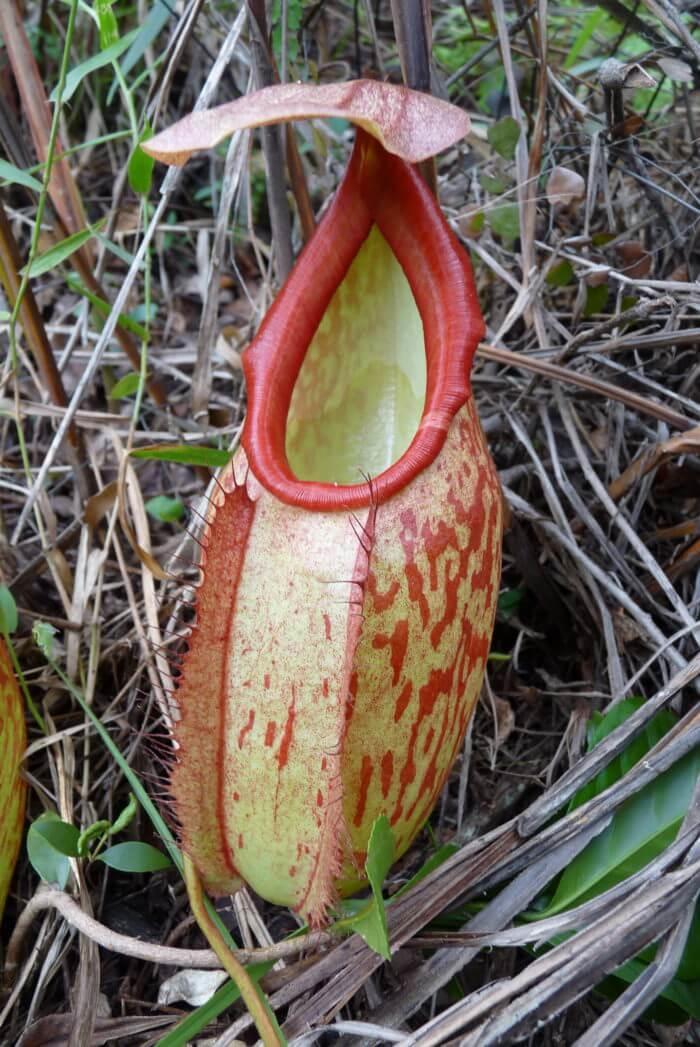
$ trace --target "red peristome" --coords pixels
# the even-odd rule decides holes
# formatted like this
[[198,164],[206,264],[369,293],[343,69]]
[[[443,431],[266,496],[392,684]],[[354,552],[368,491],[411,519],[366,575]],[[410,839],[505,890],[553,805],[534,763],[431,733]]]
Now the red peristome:
[[[283,502],[313,510],[352,509],[385,502],[434,461],[444,444],[451,421],[470,395],[470,370],[476,347],[485,332],[469,260],[444,219],[436,201],[418,173],[406,163],[384,151],[377,141],[360,130],[346,175],[332,203],[268,313],[256,337],[243,358],[249,401],[242,441],[253,473],[263,486]],[[311,341],[334,294],[375,223],[396,256],[410,284],[423,323],[428,375],[424,412],[416,435],[404,455],[386,471],[364,483],[343,485],[297,480],[288,465],[285,448],[286,422],[295,383]]]

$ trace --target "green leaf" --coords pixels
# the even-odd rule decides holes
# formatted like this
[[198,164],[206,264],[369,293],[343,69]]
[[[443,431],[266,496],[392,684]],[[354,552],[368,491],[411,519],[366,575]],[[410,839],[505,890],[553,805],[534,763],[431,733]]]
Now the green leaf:
[[546,284],[550,286],[559,287],[568,285],[574,280],[574,268],[568,260],[563,260],[549,270],[545,278]]
[[109,831],[111,835],[116,834],[126,829],[137,813],[138,807],[137,799],[134,794],[129,792],[129,800],[126,806],[120,813],[112,825]]
[[520,226],[519,209],[517,203],[506,203],[489,208],[487,215],[490,226],[493,232],[500,236],[504,241],[512,243],[520,234]]
[[27,835],[27,853],[30,863],[41,879],[48,883],[53,884],[63,890],[68,882],[71,870],[69,857],[57,850],[41,830],[47,824],[51,821],[61,821],[56,814],[49,813],[42,816],[30,825]]
[[604,283],[596,286],[588,286],[586,292],[586,300],[583,312],[583,316],[587,318],[602,311],[606,305],[609,293],[608,284]]
[[170,858],[158,849],[146,843],[135,841],[120,843],[108,848],[99,855],[98,859],[111,868],[122,872],[139,873],[153,872],[168,868],[172,865]]
[[[164,1035],[158,1042],[156,1047],[188,1047],[202,1030],[235,1002],[240,994],[233,982],[228,981],[218,989],[208,1001],[187,1015]],[[273,967],[273,961],[247,966],[247,971],[256,982]]]
[[410,890],[453,855],[459,850],[456,844],[448,843],[443,845],[429,857],[415,874],[397,891],[392,896],[391,901],[399,897]]
[[156,38],[171,16],[172,10],[166,0],[156,0],[138,31],[129,50],[121,63],[121,70],[125,77],[143,56],[150,45]]
[[154,518],[164,522],[176,522],[180,520],[184,514],[185,508],[181,500],[177,498],[173,498],[163,495],[159,495],[148,500],[145,504],[146,511]]
[[520,136],[520,127],[516,119],[510,115],[504,117],[489,127],[487,134],[488,141],[496,152],[505,159],[509,160],[513,159]]
[[62,820],[52,812],[47,812],[31,824],[34,832],[39,834],[60,854],[71,857],[77,857],[79,853],[78,844],[80,833],[77,827]]
[[52,624],[41,621],[36,621],[32,629],[32,634],[34,641],[46,658],[50,660],[53,654],[54,638],[58,632]]
[[[129,47],[136,37],[139,30],[135,29],[104,50],[81,63],[70,71],[66,78],[62,99],[64,104],[68,102],[73,95],[84,78],[93,72],[113,62]],[[54,88],[49,100],[55,102],[58,89]]]
[[205,466],[213,468],[225,466],[230,461],[231,452],[225,451],[207,446],[181,445],[162,445],[158,447],[142,448],[131,452],[132,457],[143,459],[175,462],[181,464],[196,466]]
[[[690,802],[700,770],[700,751],[690,753],[621,806],[613,817],[611,824],[580,853],[562,874],[551,902],[542,915],[553,915],[598,895],[638,871],[659,855],[674,840]],[[658,714],[638,737],[588,785],[575,796],[571,806],[577,806],[619,780],[676,723],[673,715],[665,711]],[[636,699],[616,705],[606,716],[593,724],[591,738],[594,745],[640,705]]]
[[125,398],[137,392],[140,382],[140,375],[134,372],[125,375],[115,383],[109,393],[109,399],[118,399]]
[[583,20],[580,30],[574,39],[571,47],[570,47],[564,61],[564,68],[569,70],[573,66],[586,45],[598,28],[603,26],[608,19],[608,14],[604,8],[596,5],[593,9]]
[[[65,281],[71,289],[88,300],[99,315],[106,318],[111,313],[111,306],[103,299],[87,290],[74,275],[68,274]],[[121,313],[118,320],[119,325],[124,329],[134,334],[144,342],[148,339],[148,330],[127,314]]]
[[113,0],[95,0],[93,6],[99,26],[100,46],[103,50],[108,48],[119,40],[119,33],[117,21],[112,9]]
[[155,163],[154,159],[146,154],[141,147],[141,143],[152,137],[153,133],[152,128],[147,124],[139,138],[139,142],[134,149],[129,160],[127,173],[130,186],[134,193],[147,196],[151,190],[153,168]]
[[41,183],[31,175],[22,169],[4,160],[0,160],[0,178],[10,183],[19,184],[36,192],[40,192],[42,188]]
[[[60,264],[96,235],[97,226],[86,228],[75,233],[54,245],[46,251],[34,258],[29,268],[29,277],[35,278],[51,270]],[[22,271],[23,275],[26,267]]]
[[[684,981],[677,977],[668,983],[656,1001],[645,1012],[643,1020],[655,1020],[669,1025],[680,1024],[690,1017],[700,1020],[700,980]],[[606,978],[597,988],[606,994],[615,998],[630,984],[647,970],[647,964],[638,958],[629,961],[615,970],[614,974]],[[675,1008],[664,1006],[663,1001],[669,1001]],[[673,1009],[680,1008],[680,1012]]]
[[18,614],[16,604],[13,596],[8,587],[4,585],[0,585],[0,634],[7,636],[15,632],[18,625]]
[[352,928],[362,936],[368,946],[387,960],[392,959],[388,936],[385,905],[382,893],[382,886],[394,860],[394,839],[388,819],[383,815],[373,823],[368,846],[368,853],[365,866],[373,897],[360,913],[348,921]]
[[492,176],[482,172],[479,175],[479,182],[483,189],[492,195],[499,195],[506,191],[512,184],[509,180],[501,176]]
[[522,602],[526,591],[522,588],[518,587],[517,588],[505,589],[498,598],[497,604],[498,612],[507,618],[514,614]]

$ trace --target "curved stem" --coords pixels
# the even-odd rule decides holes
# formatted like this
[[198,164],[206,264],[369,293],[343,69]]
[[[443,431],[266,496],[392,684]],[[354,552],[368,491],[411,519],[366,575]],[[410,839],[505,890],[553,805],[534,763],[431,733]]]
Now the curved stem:
[[249,974],[230,950],[206,909],[201,881],[193,863],[187,854],[183,854],[184,878],[192,911],[199,926],[226,971],[238,989],[245,1004],[254,1022],[265,1047],[277,1047],[284,1042],[276,1028],[269,1008]]
[[[218,969],[221,965],[218,955],[212,949],[185,949],[143,941],[114,931],[87,914],[71,896],[63,891],[47,886],[39,889],[18,918],[7,947],[5,968],[6,978],[10,977],[18,966],[23,946],[33,921],[41,912],[53,908],[75,929],[102,947],[114,952],[150,963],[199,969]],[[314,932],[253,950],[240,950],[237,958],[245,963],[275,961],[326,945],[335,944],[335,938],[327,932]]]

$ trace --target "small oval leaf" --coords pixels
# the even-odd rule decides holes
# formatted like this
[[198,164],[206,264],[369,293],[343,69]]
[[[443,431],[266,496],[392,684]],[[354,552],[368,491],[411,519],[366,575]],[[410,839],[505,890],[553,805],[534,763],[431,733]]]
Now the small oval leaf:
[[109,399],[118,399],[125,398],[137,392],[140,382],[140,375],[134,372],[125,375],[115,383],[109,393]]
[[495,151],[505,159],[509,160],[513,159],[520,136],[520,126],[513,116],[505,116],[490,127],[487,133],[487,139]]
[[158,871],[169,867],[173,864],[166,855],[153,846],[142,842],[135,841],[117,844],[107,849],[98,856],[99,860],[103,862],[109,867],[118,871],[134,873],[142,873]]
[[171,497],[164,495],[159,495],[148,500],[145,504],[146,511],[153,517],[163,522],[177,522],[182,518],[185,508],[183,503],[180,499]]
[[54,884],[62,890],[66,887],[71,871],[69,857],[57,850],[43,834],[37,826],[41,823],[51,819],[58,820],[55,815],[45,815],[30,825],[27,836],[27,853],[30,863],[41,879],[50,884]]
[[39,833],[58,853],[71,857],[77,857],[79,853],[79,845],[80,832],[75,826],[62,820],[52,813],[48,813],[43,815],[34,822],[31,827],[34,833]]

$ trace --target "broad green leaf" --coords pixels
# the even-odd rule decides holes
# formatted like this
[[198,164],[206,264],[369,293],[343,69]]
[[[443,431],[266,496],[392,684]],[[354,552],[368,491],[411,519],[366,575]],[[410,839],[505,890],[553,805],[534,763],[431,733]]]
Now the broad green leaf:
[[41,879],[64,890],[70,876],[70,861],[68,857],[56,849],[37,828],[37,823],[55,816],[45,816],[30,825],[27,835],[27,852],[30,863]]
[[109,399],[118,399],[125,398],[136,393],[139,387],[140,381],[140,375],[134,372],[125,375],[115,383],[109,393]]
[[154,159],[146,154],[141,147],[141,143],[151,138],[153,133],[150,125],[146,125],[137,144],[131,154],[128,165],[128,178],[131,189],[138,194],[147,196],[151,189],[153,168],[155,163]]
[[97,227],[89,227],[75,233],[54,245],[46,251],[34,258],[29,268],[29,277],[35,278],[55,268],[74,253],[82,246],[96,235]]
[[[690,753],[621,806],[614,816],[610,825],[579,854],[562,874],[551,902],[542,915],[552,915],[579,904],[603,892],[641,869],[661,853],[673,840],[687,811],[700,770],[700,751]],[[574,798],[572,807],[584,802],[618,780],[632,766],[668,731],[675,721],[671,714],[664,711],[654,718],[643,733],[629,747]],[[614,707],[605,718],[593,724],[592,737],[596,743],[638,707],[638,701],[630,700]]]
[[571,283],[574,278],[574,268],[568,260],[563,260],[549,270],[545,278],[546,285],[557,287],[565,286]]
[[595,286],[588,286],[586,292],[586,300],[583,312],[583,316],[587,318],[602,311],[607,303],[609,293],[609,289],[606,283]]
[[383,884],[393,862],[394,856],[394,839],[387,816],[382,816],[374,822],[368,845],[368,852],[365,868],[372,891],[372,898],[359,914],[348,921],[349,926],[363,937],[368,946],[386,959],[391,959],[391,953],[388,936],[385,905],[382,893]]
[[[64,104],[68,102],[73,95],[84,78],[93,72],[115,61],[130,46],[139,31],[135,29],[117,41],[109,47],[81,63],[70,71],[66,78],[62,99]],[[54,88],[49,100],[55,102],[58,89]]]
[[505,203],[489,208],[486,213],[491,229],[506,242],[511,243],[520,236],[520,226],[519,209],[517,203]]
[[167,445],[163,445],[138,449],[131,452],[132,457],[143,459],[175,462],[181,464],[196,466],[204,466],[214,468],[225,466],[230,461],[231,452],[205,446],[183,445]]
[[22,169],[4,160],[0,160],[0,179],[10,183],[19,184],[36,192],[40,192],[42,188],[41,183],[31,175]]
[[173,498],[163,495],[159,495],[148,500],[145,504],[146,511],[154,518],[164,522],[176,522],[180,520],[184,514],[185,508],[181,500],[177,498]]
[[169,857],[155,847],[139,841],[119,843],[109,848],[98,855],[98,859],[111,868],[122,872],[139,873],[153,872],[170,867],[172,863]]
[[[683,981],[676,976],[664,989],[651,1006],[645,1012],[645,1020],[660,1021],[665,1025],[680,1025],[688,1017],[700,1019],[700,981]],[[627,961],[598,986],[606,996],[617,997],[630,984],[646,971],[648,965],[640,959]],[[681,1009],[681,1013],[675,1012],[670,1008],[661,1009],[663,1000],[667,1000]]]
[[8,587],[4,585],[0,585],[0,634],[7,636],[15,632],[18,625],[18,614],[16,604],[13,596]]
[[520,135],[520,126],[513,116],[505,116],[494,124],[488,129],[487,136],[489,142],[493,148],[499,155],[508,160],[513,159]]
[[78,843],[80,836],[80,832],[77,827],[60,819],[50,811],[36,820],[32,825],[33,832],[40,834],[59,854],[71,857],[77,857],[79,853]]

